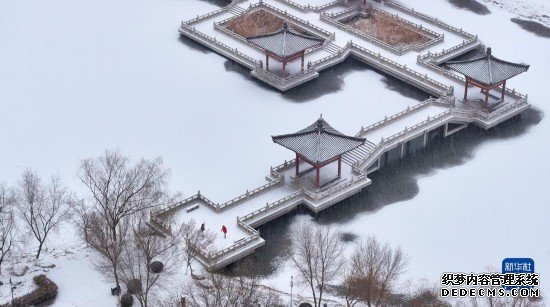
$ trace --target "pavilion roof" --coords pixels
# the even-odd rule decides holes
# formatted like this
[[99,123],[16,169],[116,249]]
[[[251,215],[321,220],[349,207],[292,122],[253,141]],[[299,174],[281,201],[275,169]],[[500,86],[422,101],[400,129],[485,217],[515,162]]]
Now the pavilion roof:
[[321,117],[318,120],[309,126],[295,133],[276,136],[271,136],[274,142],[295,152],[309,161],[316,163],[322,163],[352,150],[365,143],[365,139],[355,137],[347,136],[338,131],[331,126]]
[[462,61],[451,61],[446,64],[447,67],[465,75],[466,76],[479,82],[487,85],[491,85],[499,83],[522,73],[528,70],[529,65],[514,63],[502,60],[495,57],[491,54],[491,48],[487,48],[486,54],[480,58]]
[[286,58],[313,47],[322,45],[323,39],[318,38],[297,33],[290,29],[286,21],[281,29],[275,32],[268,34],[246,38],[249,42],[281,58]]

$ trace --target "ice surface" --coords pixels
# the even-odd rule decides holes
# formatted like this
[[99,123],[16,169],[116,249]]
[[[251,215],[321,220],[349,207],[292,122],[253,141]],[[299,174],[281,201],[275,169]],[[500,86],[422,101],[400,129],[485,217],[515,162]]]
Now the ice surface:
[[[80,160],[116,148],[134,158],[162,156],[172,171],[171,188],[191,195],[199,189],[212,199],[223,201],[234,197],[235,193],[262,184],[269,167],[291,157],[289,152],[272,144],[269,136],[298,130],[315,121],[320,114],[343,133],[355,134],[359,128],[417,103],[385,88],[384,77],[370,70],[354,71],[338,76],[344,83],[341,89],[306,102],[267,89],[235,71],[235,65],[189,41],[180,42],[177,30],[180,21],[215,9],[205,1],[180,1],[124,0],[113,2],[55,0],[46,2],[36,0],[0,1],[0,38],[4,43],[0,51],[0,137],[3,145],[0,154],[0,180],[13,184],[25,168],[36,168],[44,177],[58,172],[76,192],[83,192],[75,174]],[[504,257],[533,257],[541,275],[542,288],[547,294],[550,283],[550,249],[547,238],[550,234],[550,195],[546,192],[550,177],[548,121],[544,120],[526,135],[516,138],[488,142],[476,150],[474,159],[459,167],[443,170],[432,176],[419,178],[420,194],[411,200],[389,206],[375,213],[358,214],[354,221],[337,227],[364,236],[373,234],[395,246],[400,245],[411,258],[407,278],[426,277],[436,282],[444,271],[482,272],[487,265],[498,266]],[[550,41],[526,32],[508,20],[515,15],[493,8],[491,15],[481,16],[455,8],[446,2],[402,0],[404,4],[477,34],[484,44],[492,47],[495,55],[507,60],[532,64],[529,72],[510,81],[509,85],[529,94],[529,102],[544,112],[550,109],[546,79],[550,66],[545,50],[550,50]],[[50,274],[60,285],[60,295],[56,303],[61,306],[106,306],[112,299],[104,294],[111,284],[103,282],[83,253],[73,248],[79,254],[77,259],[56,260],[58,267]],[[288,291],[288,275],[295,274],[286,262],[267,282]],[[319,83],[318,92],[326,88]]]

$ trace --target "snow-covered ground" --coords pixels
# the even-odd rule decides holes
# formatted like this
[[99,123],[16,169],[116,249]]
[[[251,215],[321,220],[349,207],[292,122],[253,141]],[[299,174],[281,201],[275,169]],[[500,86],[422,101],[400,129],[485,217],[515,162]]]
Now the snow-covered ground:
[[540,22],[550,27],[550,8],[549,4],[547,0],[479,0],[487,5],[491,8],[503,9],[513,14],[517,14],[519,17]]
[[[166,165],[172,169],[171,188],[189,195],[199,190],[215,201],[224,201],[247,189],[262,183],[269,167],[291,157],[288,151],[273,144],[269,136],[298,130],[316,120],[320,114],[336,128],[345,133],[355,134],[359,127],[400,111],[417,102],[385,87],[384,77],[370,70],[358,70],[344,73],[335,80],[343,82],[340,89],[328,91],[334,85],[319,83],[310,95],[318,98],[306,101],[265,88],[236,71],[234,64],[187,41],[181,43],[176,29],[180,21],[214,9],[206,1],[146,0],[124,0],[113,2],[55,0],[46,2],[36,0],[0,1],[0,79],[0,137],[3,145],[0,154],[0,182],[14,183],[25,168],[35,168],[43,177],[58,172],[77,194],[83,191],[76,174],[80,159],[100,155],[106,149],[116,148],[134,158],[163,156]],[[502,259],[508,257],[533,257],[546,294],[550,285],[550,247],[546,238],[550,235],[550,198],[546,191],[550,178],[548,121],[544,120],[527,134],[516,138],[486,142],[476,150],[474,159],[458,167],[443,170],[418,179],[420,194],[411,200],[388,206],[374,213],[360,213],[349,223],[332,226],[364,237],[371,234],[395,246],[400,245],[412,258],[407,277],[437,281],[441,273],[447,271],[481,272],[489,265],[498,267]],[[521,59],[532,66],[529,72],[513,80],[513,87],[529,94],[529,101],[544,112],[550,110],[545,81],[550,65],[546,58],[550,41],[526,32],[509,20],[514,14],[493,7],[490,15],[482,16],[457,9],[447,2],[402,0],[404,4],[441,18],[479,36],[500,58]],[[76,241],[60,234],[52,243],[43,263],[55,262],[57,267],[50,271],[50,277],[60,285],[59,306],[106,306],[112,303],[107,283],[94,270],[87,254]],[[294,274],[287,262],[265,282],[287,291],[289,275]],[[529,1],[524,3],[549,6],[545,0]],[[66,249],[74,253],[53,258],[56,253]],[[511,5],[519,1],[500,0]],[[515,14],[529,14],[520,8]]]

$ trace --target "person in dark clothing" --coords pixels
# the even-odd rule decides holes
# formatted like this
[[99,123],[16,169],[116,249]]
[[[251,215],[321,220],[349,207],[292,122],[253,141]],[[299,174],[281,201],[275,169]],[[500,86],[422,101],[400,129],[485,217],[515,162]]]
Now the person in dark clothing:
[[201,225],[200,229],[203,236],[204,236],[205,227],[205,223],[204,221]]

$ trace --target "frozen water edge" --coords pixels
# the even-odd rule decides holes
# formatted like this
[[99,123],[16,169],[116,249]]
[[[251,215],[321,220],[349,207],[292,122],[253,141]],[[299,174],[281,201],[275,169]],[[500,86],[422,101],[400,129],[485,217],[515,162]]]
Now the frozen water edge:
[[[237,75],[223,71],[224,59],[210,54],[202,54],[179,44],[174,28],[184,14],[191,19],[195,9],[204,13],[213,9],[204,3],[169,1],[161,3],[148,1],[125,1],[103,6],[93,2],[56,1],[45,3],[34,1],[0,3],[0,36],[11,44],[1,50],[0,95],[0,135],[5,144],[15,144],[0,153],[1,181],[13,182],[25,167],[34,167],[44,176],[59,172],[75,191],[81,190],[75,171],[80,159],[100,154],[106,148],[117,148],[135,158],[161,155],[172,170],[172,188],[190,194],[201,188],[223,200],[260,182],[269,167],[289,157],[288,152],[274,147],[266,136],[295,130],[322,114],[345,133],[354,133],[359,125],[377,120],[416,103],[384,88],[383,77],[371,71],[352,72],[346,75],[344,89],[303,105],[282,100],[279,94],[257,88]],[[522,139],[488,143],[477,151],[475,162],[420,181],[423,196],[372,215],[363,215],[347,228],[359,234],[375,234],[381,239],[403,247],[413,260],[408,274],[412,277],[425,276],[435,281],[442,270],[481,271],[486,264],[497,263],[502,255],[517,254],[533,255],[546,277],[549,260],[546,244],[540,239],[548,236],[548,195],[544,193],[548,179],[547,120]],[[517,30],[517,26],[506,23],[509,13],[481,19],[445,6],[409,0],[408,5],[445,16],[479,34],[483,41],[503,53],[503,58],[520,57],[533,64],[533,70],[523,78],[514,81],[515,86],[529,89],[531,102],[547,111],[548,103],[544,74],[550,68],[541,51],[548,47],[547,43]],[[64,290],[57,304],[86,306],[107,305],[112,301],[97,302],[109,287],[84,259],[82,264],[66,270],[67,279],[59,279],[62,290],[74,286],[74,295]],[[508,240],[522,243],[511,244],[505,240],[494,240],[508,227],[530,229],[534,234],[531,238],[511,235]],[[507,219],[504,212],[517,212],[517,204],[534,213],[531,219]],[[490,234],[473,243],[465,238],[476,238],[475,227],[461,228],[465,225],[487,225]],[[453,191],[457,181],[468,194],[450,200],[440,191]],[[288,278],[275,276],[269,281],[281,289],[288,289]],[[444,231],[452,244],[433,249],[441,239],[438,235]],[[486,192],[496,188],[505,192],[492,200]],[[499,24],[499,28],[472,28],[487,22]],[[459,218],[447,219],[449,207],[459,212]],[[400,226],[388,231],[387,220],[399,222]],[[74,283],[74,277],[86,274],[81,287]],[[231,174],[232,181],[223,181],[218,174]],[[214,80],[205,70],[220,72]],[[427,223],[420,223],[410,216],[424,217]],[[40,58],[32,51],[40,45]],[[220,149],[224,155],[223,161],[217,160]],[[213,139],[217,140],[215,145],[204,144]],[[74,301],[68,301],[66,294],[73,296]],[[519,157],[522,163],[510,163]],[[514,49],[508,46],[513,37]],[[478,257],[470,258],[473,249]],[[510,180],[510,173],[518,180]],[[95,290],[80,292],[82,288]]]

